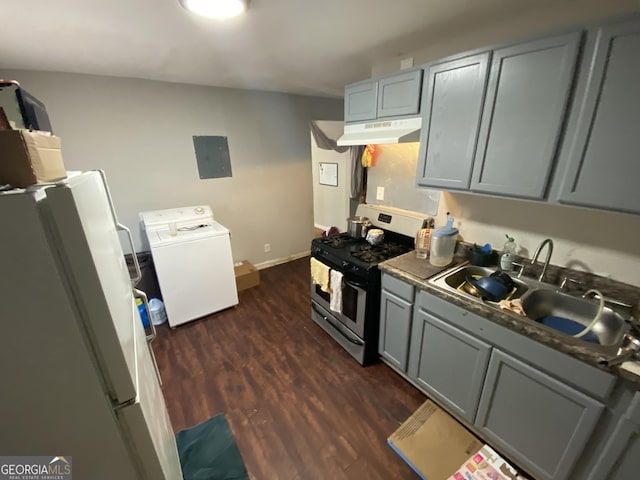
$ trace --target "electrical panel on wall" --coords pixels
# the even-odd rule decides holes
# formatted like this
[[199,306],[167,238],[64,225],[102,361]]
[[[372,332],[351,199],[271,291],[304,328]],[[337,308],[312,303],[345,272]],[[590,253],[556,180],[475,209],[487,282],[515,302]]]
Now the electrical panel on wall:
[[232,175],[227,137],[225,136],[193,136],[194,147],[200,179],[205,179],[231,177]]

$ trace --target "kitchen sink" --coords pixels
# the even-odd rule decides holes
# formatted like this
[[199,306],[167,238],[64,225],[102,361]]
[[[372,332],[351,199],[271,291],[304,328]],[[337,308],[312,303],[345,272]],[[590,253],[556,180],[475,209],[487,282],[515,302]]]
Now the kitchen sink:
[[501,311],[530,324],[535,324],[544,329],[551,329],[563,335],[567,342],[577,345],[583,345],[588,342],[598,349],[611,347],[620,345],[629,329],[629,325],[621,314],[607,306],[604,307],[599,319],[590,333],[581,338],[577,338],[567,332],[565,319],[575,322],[572,326],[578,329],[571,333],[577,333],[589,325],[595,316],[599,306],[598,301],[569,295],[558,291],[556,286],[525,277],[511,276],[516,286],[507,300],[520,299],[525,316],[502,310],[498,303],[485,300],[473,292],[466,281],[467,277],[486,277],[500,269],[496,267],[484,267],[466,264],[448,270],[428,280],[431,284],[456,295]]
[[[482,299],[466,281],[468,277],[475,278],[486,277],[499,270],[498,268],[485,267],[469,265],[463,265],[452,271],[448,271],[428,281],[434,284],[449,291],[466,297],[475,301],[492,304],[493,303]],[[522,297],[530,288],[529,283],[512,275],[512,279],[516,285],[514,289],[507,298],[511,300]],[[538,282],[532,281],[537,284]]]
[[[587,327],[595,317],[599,306],[598,301],[583,299],[552,290],[544,290],[540,289],[531,291],[522,298],[522,305],[527,317],[535,321],[540,321],[547,317],[558,317],[575,322],[581,327]],[[592,327],[592,336],[601,345],[619,345],[628,329],[628,325],[620,314],[605,305],[597,323]],[[565,324],[557,323],[563,327],[557,329],[562,332]]]

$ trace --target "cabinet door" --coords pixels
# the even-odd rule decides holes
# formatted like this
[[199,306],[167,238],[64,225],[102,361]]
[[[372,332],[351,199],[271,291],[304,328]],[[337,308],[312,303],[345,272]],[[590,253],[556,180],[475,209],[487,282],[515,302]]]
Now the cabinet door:
[[540,200],[545,196],[548,182],[554,162],[558,141],[564,121],[566,107],[572,83],[581,34],[574,33],[521,44],[494,51],[489,77],[489,81],[480,130],[480,135],[474,163],[471,190]]
[[611,209],[640,214],[640,192],[637,181],[640,176],[640,69],[640,21],[631,22],[606,26],[590,32],[575,97],[571,122],[568,128],[562,160],[567,166],[560,189],[559,200],[565,203]]
[[476,412],[491,349],[489,345],[446,323],[420,308],[415,313],[411,337],[409,376],[429,394],[466,420],[473,422]]
[[640,456],[640,393],[636,393],[627,413],[620,420],[613,433],[607,442],[588,480],[626,480],[638,478],[638,460]]
[[379,353],[391,364],[403,372],[407,371],[409,344],[413,307],[412,303],[402,299],[388,291],[382,289],[381,298],[380,325],[379,346]]
[[417,181],[419,185],[443,188],[469,190],[473,161],[477,145],[479,126],[485,92],[490,52],[464,58],[430,65],[425,72],[425,87],[422,111],[423,131],[420,148]]
[[594,428],[603,408],[602,404],[559,381],[499,351],[494,350],[489,365],[475,424],[485,436],[512,457],[538,480],[562,480],[566,478]]
[[377,81],[365,81],[345,87],[344,112],[345,122],[351,122],[368,120],[372,120],[376,118],[378,83]]
[[418,115],[420,106],[420,97],[422,82],[422,69],[418,70],[406,72],[379,79],[378,86],[377,118],[405,115]]

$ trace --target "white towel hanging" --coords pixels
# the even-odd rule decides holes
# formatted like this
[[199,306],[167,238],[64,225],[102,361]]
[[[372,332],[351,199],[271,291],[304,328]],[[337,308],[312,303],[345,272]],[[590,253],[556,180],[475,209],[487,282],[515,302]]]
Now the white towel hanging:
[[338,313],[342,313],[342,300],[343,278],[343,274],[340,272],[332,269],[330,273],[330,284],[331,288],[330,301],[330,309]]

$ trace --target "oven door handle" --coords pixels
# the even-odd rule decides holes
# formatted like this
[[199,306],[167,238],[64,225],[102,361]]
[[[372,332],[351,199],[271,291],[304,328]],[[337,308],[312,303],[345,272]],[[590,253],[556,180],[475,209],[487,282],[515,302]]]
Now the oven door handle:
[[353,288],[361,289],[362,290],[366,290],[367,286],[365,283],[364,283],[349,281],[343,278],[343,282],[347,285]]
[[365,343],[353,334],[349,332],[345,331],[344,327],[340,325],[335,323],[334,320],[324,315],[317,309],[315,305],[312,304],[312,307],[317,314],[319,315],[347,340],[352,343],[358,346],[363,346]]

